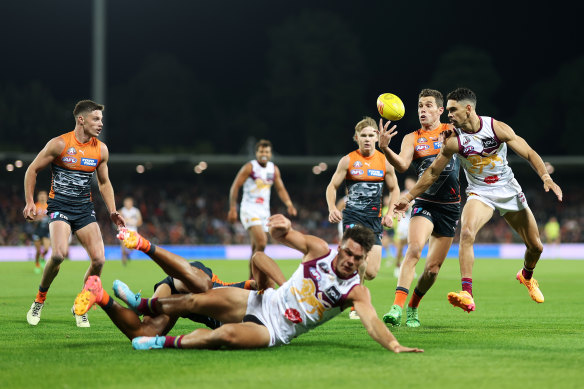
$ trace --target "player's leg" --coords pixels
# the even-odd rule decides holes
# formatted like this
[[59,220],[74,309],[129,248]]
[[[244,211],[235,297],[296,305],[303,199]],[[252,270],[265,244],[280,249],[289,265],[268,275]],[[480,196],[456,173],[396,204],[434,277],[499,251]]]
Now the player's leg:
[[523,269],[518,272],[516,278],[527,287],[530,295],[533,300],[539,303],[544,302],[544,297],[539,289],[538,282],[532,276],[534,270],[543,250],[543,246],[541,242],[536,220],[530,208],[526,208],[517,212],[509,212],[505,213],[504,217],[508,224],[517,232],[524,242],[526,246]]
[[188,315],[193,313],[212,317],[224,323],[234,323],[241,322],[245,315],[247,307],[247,300],[251,291],[239,288],[215,288],[204,293],[196,294],[175,295],[165,298],[154,298],[148,299],[142,298],[137,308],[137,313],[152,316],[156,316],[162,314],[179,317]]
[[452,292],[448,294],[448,300],[453,305],[461,308],[467,312],[474,311],[476,307],[474,300],[472,289],[472,271],[474,263],[474,244],[477,233],[492,217],[494,208],[474,196],[469,198],[463,208],[461,219],[461,230],[459,248],[459,263],[461,276],[462,292]]
[[409,289],[415,276],[415,268],[422,255],[422,251],[428,239],[432,232],[434,224],[424,216],[415,216],[410,220],[408,236],[408,248],[401,266],[401,270],[399,275],[393,304],[389,312],[383,316],[383,321],[388,324],[396,325],[400,325],[403,309],[409,293]]
[[132,341],[134,349],[143,350],[154,348],[173,348],[196,349],[217,349],[221,347],[225,347],[233,349],[244,349],[268,347],[271,339],[268,329],[263,325],[251,322],[226,324],[214,330],[200,328],[187,335],[176,337],[155,337],[151,338],[145,337],[137,338]]
[[37,234],[33,235],[33,242],[35,249],[35,266],[34,270],[36,274],[40,274],[42,270],[41,267],[40,260],[42,255],[41,250],[41,239]]
[[100,229],[97,222],[91,222],[76,230],[75,233],[80,243],[84,247],[88,254],[91,262],[89,267],[85,274],[84,281],[85,282],[89,276],[94,275],[100,276],[103,266],[105,263],[105,254],[104,245]]
[[[251,243],[252,255],[257,252],[264,252],[265,248],[266,248],[268,239],[265,231],[263,225],[252,225],[248,228],[248,232],[250,239]],[[250,256],[249,268],[250,274],[250,278],[253,278],[251,257]]]
[[211,279],[198,269],[194,267],[185,259],[159,246],[154,246],[146,239],[138,233],[134,231],[126,231],[118,235],[118,238],[122,239],[125,246],[132,249],[137,249],[145,253],[156,263],[160,266],[165,273],[172,277],[182,281],[191,292],[198,293],[203,292],[212,288],[212,284]]
[[420,323],[418,315],[418,308],[421,300],[429,290],[435,282],[439,271],[447,255],[453,241],[454,237],[434,236],[430,236],[429,243],[428,253],[424,270],[418,281],[410,299],[407,309],[407,314],[406,325],[409,327],[419,327]]
[[286,279],[278,265],[267,255],[263,252],[257,252],[252,255],[252,259],[251,259],[253,279],[256,281],[258,290],[273,287],[275,282],[280,287],[286,280]]
[[[51,245],[50,240],[48,236],[45,236],[41,237],[42,248],[41,255],[41,261],[46,262],[46,256],[49,251],[50,245]],[[44,262],[42,265],[44,266]]]
[[381,244],[375,244],[371,249],[367,256],[367,266],[364,275],[364,280],[372,280],[376,277],[378,273],[380,268],[382,252],[382,248]]

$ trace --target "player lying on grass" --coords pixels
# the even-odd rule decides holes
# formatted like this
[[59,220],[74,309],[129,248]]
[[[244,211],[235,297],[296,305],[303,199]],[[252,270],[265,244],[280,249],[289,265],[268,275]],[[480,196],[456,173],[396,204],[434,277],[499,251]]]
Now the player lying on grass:
[[[153,297],[161,298],[179,294],[192,293],[201,293],[213,288],[226,286],[239,288],[252,289],[256,288],[256,281],[250,280],[237,283],[226,283],[222,281],[207,267],[200,262],[196,261],[188,263],[185,259],[159,247],[155,247],[136,233],[122,229],[118,237],[123,240],[125,245],[129,248],[137,248],[147,253],[169,276],[155,284]],[[93,275],[87,281],[84,289],[75,300],[75,312],[88,311],[80,308],[88,306],[91,299],[102,307],[115,325],[130,339],[140,336],[148,336],[165,335],[172,329],[178,319],[182,317],[204,324],[210,328],[217,328],[222,324],[214,319],[204,315],[195,314],[146,316],[142,319],[133,310],[126,308],[119,304],[102,289],[99,277]],[[123,282],[116,280],[114,284],[114,291],[117,297],[129,304],[127,300],[128,295],[139,299],[139,294],[134,295]],[[89,290],[101,290],[96,301]],[[262,265],[262,258],[256,258],[256,264]],[[263,279],[264,285],[272,281]]]
[[[174,317],[189,315],[194,313],[212,317],[225,324],[214,330],[200,328],[189,334],[175,337],[165,336],[141,336],[132,340],[133,347],[140,350],[155,348],[189,348],[216,349],[221,347],[234,348],[260,348],[286,344],[299,335],[329,320],[346,308],[354,306],[370,336],[388,350],[395,352],[424,352],[420,349],[402,346],[379,318],[371,302],[369,290],[360,283],[358,269],[365,259],[374,242],[374,236],[371,230],[358,226],[346,230],[338,250],[331,250],[325,241],[314,236],[303,234],[291,228],[291,221],[282,215],[274,215],[269,218],[270,233],[275,240],[304,253],[301,265],[291,277],[277,289],[270,288],[258,291],[253,291],[237,288],[221,288],[211,289],[204,293],[148,299],[136,297],[128,288],[125,298],[131,307],[139,313],[155,318],[162,314]],[[103,306],[105,293],[98,282],[87,281],[86,290],[91,298],[79,299],[77,307],[81,313],[95,302]],[[156,260],[159,249],[140,237],[137,247]],[[269,268],[263,276],[272,275]],[[264,254],[264,259],[270,259]]]

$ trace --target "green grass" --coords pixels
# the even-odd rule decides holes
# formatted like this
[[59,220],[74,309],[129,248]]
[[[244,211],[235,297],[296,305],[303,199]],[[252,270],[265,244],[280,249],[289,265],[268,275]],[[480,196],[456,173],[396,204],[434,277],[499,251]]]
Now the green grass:
[[[402,328],[392,330],[402,344],[425,348],[425,354],[395,354],[388,352],[368,337],[360,322],[349,320],[346,312],[317,329],[294,340],[290,345],[272,349],[234,351],[162,350],[135,352],[130,343],[116,328],[101,309],[90,311],[91,329],[76,328],[70,310],[75,296],[82,287],[81,279],[88,262],[65,262],[52,286],[38,327],[28,326],[25,315],[34,298],[41,276],[32,274],[32,263],[0,263],[0,331],[0,388],[157,388],[172,387],[223,388],[293,388],[352,387],[369,388],[397,386],[411,388],[514,388],[524,386],[539,388],[581,388],[584,377],[584,294],[582,290],[583,261],[544,260],[539,263],[536,273],[547,302],[538,305],[530,299],[526,289],[515,280],[515,274],[522,264],[521,260],[476,260],[474,275],[474,292],[478,311],[468,314],[447,304],[446,293],[460,289],[457,260],[448,259],[434,287],[424,298],[420,307],[421,329]],[[153,262],[133,261],[124,269],[119,261],[111,261],[104,266],[103,281],[109,287],[117,277],[147,296],[151,294],[153,284],[163,278],[163,273]],[[366,284],[372,291],[373,302],[380,316],[390,308],[396,283],[391,269],[384,264],[377,279]],[[238,281],[246,275],[246,261],[206,261],[225,281]],[[199,325],[181,319],[170,335],[188,333]],[[285,274],[291,274],[297,265],[297,261],[279,261]]]

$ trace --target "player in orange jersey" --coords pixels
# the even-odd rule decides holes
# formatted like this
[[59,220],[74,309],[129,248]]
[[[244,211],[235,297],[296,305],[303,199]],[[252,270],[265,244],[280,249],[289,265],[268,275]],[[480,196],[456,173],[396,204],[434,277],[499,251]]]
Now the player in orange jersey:
[[[45,259],[50,247],[49,232],[49,218],[47,214],[47,203],[48,195],[46,191],[42,190],[37,193],[37,202],[35,203],[36,211],[36,216],[33,222],[36,225],[32,236],[35,249],[35,268],[34,270],[36,274],[40,274],[44,265]],[[41,258],[43,263],[41,264]]]
[[[358,145],[358,149],[341,158],[326,190],[326,199],[329,211],[329,222],[334,223],[342,222],[344,230],[359,224],[369,228],[375,233],[375,243],[367,257],[362,280],[371,280],[375,278],[380,268],[382,249],[383,226],[391,227],[393,223],[393,206],[399,197],[400,193],[396,175],[394,169],[387,161],[383,154],[376,150],[375,146],[378,139],[378,132],[377,123],[371,117],[366,117],[355,125],[354,139]],[[347,199],[342,213],[336,206],[337,190],[344,181],[346,185]],[[381,217],[383,188],[385,182],[391,194],[389,210],[385,216]],[[353,309],[350,314],[351,319],[359,319]]]
[[[91,263],[85,275],[83,282],[91,275],[100,275],[105,260],[104,245],[100,229],[97,223],[91,195],[91,182],[93,175],[97,171],[97,179],[101,195],[110,214],[111,221],[119,227],[125,225],[124,219],[116,210],[114,191],[109,179],[107,162],[109,158],[108,147],[97,138],[103,127],[102,119],[104,106],[89,100],[78,101],[74,109],[75,126],[74,130],[50,140],[33,161],[26,171],[24,183],[26,205],[22,212],[26,220],[35,220],[37,213],[33,197],[38,173],[51,164],[52,179],[47,211],[50,218],[49,225],[52,254],[44,269],[37,295],[27,314],[27,320],[30,325],[38,325],[48,289],[55,278],[68,251],[70,234],[74,233],[89,255]],[[78,327],[89,327],[89,322],[86,315],[74,315]]]
[[[399,276],[393,304],[389,312],[382,317],[385,322],[397,326],[401,324],[402,311],[409,293],[409,288],[415,276],[415,267],[421,257],[424,246],[429,242],[428,254],[424,270],[417,283],[407,308],[406,326],[411,327],[419,327],[418,306],[422,298],[434,284],[440,268],[446,257],[453,241],[460,213],[459,161],[454,157],[439,178],[435,185],[416,197],[411,212],[411,217],[407,236],[408,246]],[[399,155],[389,148],[389,142],[396,133],[395,126],[388,131],[390,121],[383,126],[380,136],[380,148],[390,163],[400,172],[405,172],[413,164],[419,177],[438,156],[442,148],[441,132],[453,129],[451,125],[440,123],[440,117],[444,110],[442,92],[430,89],[424,89],[419,93],[418,108],[418,116],[421,128],[404,136]]]

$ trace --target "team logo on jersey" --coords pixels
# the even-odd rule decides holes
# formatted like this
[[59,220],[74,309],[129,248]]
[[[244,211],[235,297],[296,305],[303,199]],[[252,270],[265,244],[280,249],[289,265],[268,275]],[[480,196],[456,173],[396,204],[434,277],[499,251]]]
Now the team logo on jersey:
[[518,197],[521,203],[525,203],[526,201],[526,200],[525,196],[523,192],[520,192],[518,195]]
[[357,169],[352,169],[350,172],[350,174],[356,176],[361,175],[363,174],[363,170]]
[[416,151],[421,151],[429,149],[430,146],[428,145],[417,145],[415,148]]
[[321,280],[321,276],[320,275],[316,269],[317,268],[311,267],[310,266],[309,271],[313,279],[317,280],[315,281],[319,281]]
[[59,218],[63,219],[68,220],[68,217],[65,215],[59,212],[54,212],[50,214],[50,219],[55,219]]
[[429,135],[429,139],[432,141],[437,141],[439,138],[438,137],[430,136]]
[[463,139],[462,145],[465,146],[470,143],[471,139],[470,137],[466,137],[466,135]]
[[69,147],[71,148],[67,149],[66,153],[69,155],[75,155],[77,152],[75,148],[73,147]]
[[333,285],[324,291],[324,293],[333,304],[337,303],[340,299],[342,295],[341,294],[339,290]]
[[73,157],[70,157],[66,156],[62,158],[62,161],[65,163],[76,163],[77,161],[77,159]]
[[473,151],[474,151],[474,147],[472,146],[468,146],[463,149],[463,154],[466,155]]
[[378,177],[383,177],[383,171],[374,169],[368,169],[367,171],[367,175],[369,176]]
[[81,160],[81,165],[88,166],[97,166],[97,159],[83,158]]
[[266,181],[273,181],[274,177],[274,173],[267,173],[266,177]]
[[491,176],[489,176],[484,178],[484,182],[488,184],[493,184],[499,181],[499,176],[495,175]]
[[418,143],[426,143],[429,141],[425,138],[423,137],[419,137],[421,138],[418,138]]
[[362,167],[363,165],[361,161],[356,161],[353,163],[353,167],[358,168]]
[[330,268],[327,263],[322,262],[318,264],[318,266],[323,272],[328,273],[330,272]]
[[436,141],[435,143],[434,141],[434,148],[436,149],[440,149],[442,146],[442,142],[440,142]]

